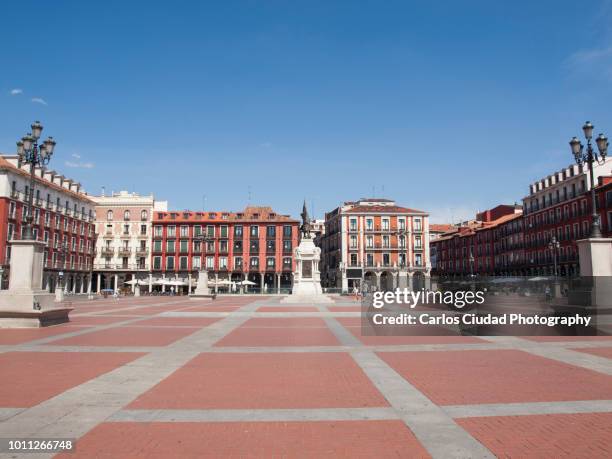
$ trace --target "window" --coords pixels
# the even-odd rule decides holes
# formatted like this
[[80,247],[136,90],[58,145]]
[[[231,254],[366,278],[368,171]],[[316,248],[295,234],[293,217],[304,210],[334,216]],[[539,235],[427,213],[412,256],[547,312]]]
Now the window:
[[417,231],[422,231],[422,220],[419,218],[415,218],[414,221],[414,230]]
[[420,254],[415,254],[415,266],[419,266],[418,267],[422,266],[422,255]]
[[398,239],[399,248],[405,249],[406,247],[406,240],[405,236],[401,235]]
[[154,240],[153,243],[153,248],[154,252],[161,252],[162,250],[162,240]]
[[162,235],[162,226],[155,226],[154,229],[154,236],[159,237],[163,236]]
[[250,229],[250,236],[256,238],[259,236],[259,227],[257,226],[251,226]]
[[406,228],[406,222],[404,218],[399,218],[398,221],[398,229],[401,230],[405,230]]
[[125,210],[124,213],[124,219],[125,221],[129,221],[130,219],[130,212],[129,210]]
[[183,226],[180,227],[180,236],[183,237],[188,237],[188,226],[183,225]]
[[372,231],[373,229],[373,219],[371,218],[367,218],[366,221],[366,230],[368,231]]
[[125,235],[129,235],[130,233],[130,226],[129,224],[125,224],[124,226],[123,224],[123,234]]
[[275,241],[273,240],[267,240],[266,243],[266,251],[269,252],[274,252],[275,250]]
[[382,255],[383,262],[383,266],[390,266],[390,255],[387,253],[386,253]]
[[168,226],[167,229],[167,236],[170,237],[175,237],[176,235],[176,227],[174,226]]
[[184,256],[181,256],[179,259],[179,269],[182,270],[187,270],[188,268],[188,257]]
[[215,227],[211,225],[208,225],[207,228],[207,237],[212,238],[216,237],[215,236]]
[[166,258],[166,269],[169,270],[174,270],[175,268],[175,258],[174,256],[170,256]]
[[366,266],[370,267],[374,266],[374,259],[373,254],[369,253],[367,254],[366,255]]
[[351,218],[350,221],[349,225],[350,231],[357,231],[357,219],[355,218]]
[[234,268],[237,269],[241,269],[242,267],[242,257],[234,257]]
[[198,269],[198,271],[201,267],[201,257],[199,256],[194,256],[192,260],[192,265],[193,269]]
[[357,266],[357,254],[355,253],[351,253],[350,256],[350,266]]
[[367,236],[366,239],[366,248],[373,248],[374,245],[373,240],[373,236]]
[[206,268],[209,269],[214,269],[214,257],[212,256],[207,256],[206,259]]
[[238,226],[234,226],[234,236],[239,238],[242,237],[243,233],[243,227],[240,225],[236,225]]
[[290,240],[283,240],[283,252],[288,253],[290,253],[292,250],[292,241]]
[[291,238],[292,234],[292,226],[288,225],[284,225],[283,228],[283,237],[286,238]]
[[259,269],[259,258],[257,257],[251,257],[250,260],[250,264],[251,268]]
[[422,237],[417,235],[416,237],[415,235],[415,249],[421,249],[422,247]]
[[383,231],[388,231],[390,226],[389,220],[388,218],[384,218],[383,220],[382,218],[382,227]]
[[223,256],[221,257],[219,257],[219,269],[222,270],[226,270],[228,266],[228,258]]
[[286,270],[291,270],[292,268],[292,258],[288,257],[284,257],[283,260],[283,269]]
[[228,226],[226,225],[222,225],[220,228],[220,237],[223,238],[227,238],[228,236]]
[[228,251],[228,241],[226,240],[220,240],[219,243],[219,249],[220,253],[227,253]]
[[[107,219],[108,221],[112,221],[113,219],[113,212],[112,210],[108,210],[107,215]],[[58,200],[59,202],[59,199]]]
[[355,235],[351,235],[350,238],[350,248],[357,248],[357,236]]
[[269,269],[274,269],[275,267],[275,258],[273,257],[267,257],[266,262],[266,267]]
[[382,240],[382,244],[383,248],[389,248],[390,246],[390,240],[388,235],[383,235]]
[[183,253],[187,253],[188,251],[188,242],[190,242],[186,239],[182,239],[181,241],[180,239],[180,252]]
[[141,226],[140,224],[140,235],[147,235],[147,226],[146,224],[142,224]]
[[175,241],[174,239],[170,239],[166,241],[166,252],[169,253],[174,253],[175,249]]
[[148,218],[148,214],[147,210],[142,210],[141,213],[141,219],[142,221],[146,221]]
[[274,226],[267,226],[266,230],[266,234],[267,238],[275,238],[276,232],[276,227]]

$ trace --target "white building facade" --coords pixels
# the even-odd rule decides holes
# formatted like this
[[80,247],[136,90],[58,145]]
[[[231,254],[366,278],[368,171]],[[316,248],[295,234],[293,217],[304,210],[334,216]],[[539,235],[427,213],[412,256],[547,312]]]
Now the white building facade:
[[96,256],[94,262],[94,278],[95,290],[99,292],[105,289],[116,291],[121,290],[134,292],[137,287],[135,282],[125,283],[134,280],[148,283],[151,271],[151,252],[153,212],[157,210],[162,211],[167,211],[167,201],[156,201],[153,195],[145,196],[124,191],[107,195],[91,197],[95,203],[97,241],[96,246]]

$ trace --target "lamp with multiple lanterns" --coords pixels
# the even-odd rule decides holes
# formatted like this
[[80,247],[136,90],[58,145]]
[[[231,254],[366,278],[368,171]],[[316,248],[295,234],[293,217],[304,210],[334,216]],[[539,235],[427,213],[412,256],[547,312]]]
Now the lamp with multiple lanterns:
[[601,134],[595,139],[599,152],[599,156],[592,146],[592,141],[594,126],[590,121],[587,121],[582,128],[587,142],[587,147],[585,152],[584,147],[580,140],[576,137],[572,138],[569,143],[575,160],[578,165],[588,164],[591,190],[592,210],[592,222],[590,238],[602,238],[600,218],[597,210],[595,188],[595,182],[593,168],[594,163],[603,164],[607,155],[607,151],[609,144],[607,137]]
[[35,121],[31,126],[31,132],[25,135],[21,140],[17,142],[17,152],[19,164],[30,164],[30,181],[28,201],[28,213],[25,219],[23,238],[25,240],[34,240],[33,223],[33,205],[35,182],[35,171],[36,167],[43,167],[48,164],[53,154],[56,143],[52,137],[47,138],[40,146],[38,143],[42,133],[43,127],[39,121]]

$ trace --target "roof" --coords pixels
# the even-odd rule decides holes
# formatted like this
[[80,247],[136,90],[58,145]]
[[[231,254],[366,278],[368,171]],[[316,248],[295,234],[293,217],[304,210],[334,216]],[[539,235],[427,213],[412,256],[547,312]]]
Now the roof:
[[[57,191],[63,192],[76,198],[90,203],[95,204],[93,200],[84,192],[75,192],[52,182],[37,175],[35,175],[35,179],[37,182]],[[30,172],[17,167],[0,155],[0,170],[5,170],[22,176],[28,178],[30,177]],[[60,174],[55,174],[58,176],[65,177]]]
[[191,211],[187,210],[181,211],[176,210],[164,211],[154,211],[153,221],[190,222],[200,222],[204,221],[225,222],[259,222],[263,223],[270,222],[276,222],[299,223],[298,220],[294,219],[287,215],[278,214],[270,206],[248,206],[241,212],[217,211]]
[[430,223],[429,228],[430,233],[435,232],[445,233],[448,232],[452,231],[456,229],[456,226],[451,224],[434,224]]
[[352,208],[345,211],[345,213],[415,213],[422,214],[426,215],[426,212],[419,210],[397,206],[390,206],[384,205],[380,206],[372,205],[367,205],[365,206],[356,206]]
[[[435,239],[431,240],[432,244],[447,240],[453,239],[455,237],[465,237],[474,235],[477,232],[492,229],[500,225],[519,218],[523,216],[521,212],[516,214],[511,214],[503,216],[491,222],[480,222],[476,225],[464,226],[455,228],[455,230],[442,235]],[[431,230],[431,225],[430,226],[430,232]]]

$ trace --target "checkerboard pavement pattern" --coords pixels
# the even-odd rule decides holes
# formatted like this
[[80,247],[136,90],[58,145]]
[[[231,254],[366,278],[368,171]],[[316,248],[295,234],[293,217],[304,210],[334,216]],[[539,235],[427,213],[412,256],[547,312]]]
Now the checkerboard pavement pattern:
[[[336,297],[333,305],[281,304],[279,296],[236,296],[191,300],[185,297],[149,297],[74,301],[71,323],[43,329],[0,329],[0,438],[76,438],[76,450],[58,457],[76,458],[327,457],[517,457],[612,457],[612,337],[537,339],[510,337],[416,336],[361,336],[359,305],[350,298]],[[52,457],[51,453],[27,454],[27,458]],[[24,457],[1,452],[0,457]]]

